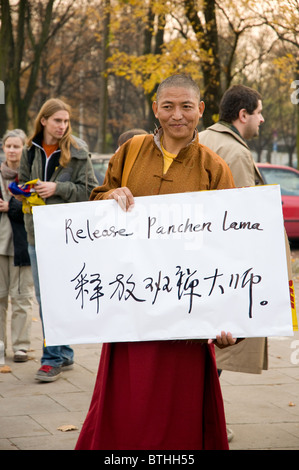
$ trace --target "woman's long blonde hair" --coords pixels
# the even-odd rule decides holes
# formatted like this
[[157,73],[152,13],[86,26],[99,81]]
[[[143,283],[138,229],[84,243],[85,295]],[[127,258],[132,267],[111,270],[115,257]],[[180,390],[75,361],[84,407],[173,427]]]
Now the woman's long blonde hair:
[[[47,119],[55,113],[62,110],[68,112],[70,119],[71,115],[71,110],[70,106],[61,100],[56,98],[51,98],[44,103],[39,112],[35,120],[34,127],[33,135],[29,138],[27,143],[29,147],[31,147],[33,139],[39,134],[43,131],[43,126],[41,123],[41,119],[43,118]],[[59,162],[61,166],[66,167],[71,158],[70,149],[71,144],[77,148],[78,146],[72,135],[71,122],[70,124],[70,120],[68,127],[64,135],[59,141],[59,147],[61,151],[61,154]]]

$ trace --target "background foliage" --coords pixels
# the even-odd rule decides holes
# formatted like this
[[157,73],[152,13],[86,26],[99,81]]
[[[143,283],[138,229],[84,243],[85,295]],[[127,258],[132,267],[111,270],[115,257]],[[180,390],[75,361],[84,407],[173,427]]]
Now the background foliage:
[[116,150],[118,134],[132,127],[142,127],[151,133],[156,125],[151,108],[157,86],[167,75],[179,72],[188,73],[198,82],[206,107],[200,127],[206,127],[217,120],[219,102],[224,91],[233,83],[243,83],[260,91],[263,97],[263,113],[265,121],[258,138],[250,143],[260,157],[262,150],[266,150],[269,162],[273,151],[277,148],[288,152],[290,166],[295,156],[298,136],[298,104],[291,97],[295,87],[299,88],[299,0],[265,0],[261,2],[253,0],[74,0],[0,0],[0,79],[5,84],[5,104],[0,105],[0,136],[9,128],[18,127],[30,133],[34,118],[43,102],[50,97],[61,97],[73,107],[72,125],[75,133],[87,141],[91,151],[103,153]]

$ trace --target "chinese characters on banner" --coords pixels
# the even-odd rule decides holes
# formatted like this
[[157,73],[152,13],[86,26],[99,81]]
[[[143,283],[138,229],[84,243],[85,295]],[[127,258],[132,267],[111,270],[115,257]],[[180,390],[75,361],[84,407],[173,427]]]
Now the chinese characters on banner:
[[46,345],[106,342],[204,338],[213,338],[223,330],[230,331],[235,337],[288,336],[293,334],[280,190],[278,185],[248,188],[154,196],[135,198],[135,208],[129,213],[123,212],[114,200],[43,206],[34,208],[34,223]]

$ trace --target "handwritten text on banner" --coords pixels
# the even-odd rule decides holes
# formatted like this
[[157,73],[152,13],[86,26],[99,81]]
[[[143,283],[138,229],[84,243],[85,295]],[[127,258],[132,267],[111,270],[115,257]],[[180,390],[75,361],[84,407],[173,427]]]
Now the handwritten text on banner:
[[293,335],[288,281],[280,190],[278,185],[249,188],[143,197],[135,198],[135,208],[129,213],[123,212],[114,200],[43,206],[34,208],[34,222],[44,324],[47,345],[125,341],[133,341],[196,338],[213,338],[222,330],[231,332],[238,337]]

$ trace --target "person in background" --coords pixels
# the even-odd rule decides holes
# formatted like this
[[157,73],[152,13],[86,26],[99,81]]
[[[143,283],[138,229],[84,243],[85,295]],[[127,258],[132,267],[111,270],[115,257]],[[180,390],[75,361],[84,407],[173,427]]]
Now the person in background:
[[237,187],[256,186],[254,185],[264,184],[263,179],[255,163],[247,142],[249,140],[259,135],[259,128],[263,124],[264,120],[262,113],[262,99],[260,94],[255,90],[243,85],[234,85],[225,92],[220,102],[219,115],[219,121],[198,134],[199,142],[213,150],[216,153],[227,163],[233,175],[234,180]]
[[11,342],[14,355],[13,358],[15,362],[24,362],[28,360],[28,353],[30,346],[30,341],[32,317],[32,306],[34,294],[33,287],[33,282],[28,251],[27,237],[22,210],[22,202],[9,191],[9,184],[17,179],[22,151],[26,138],[25,133],[19,129],[6,131],[3,137],[2,142],[5,158],[0,167],[0,338],[7,349],[7,323],[8,303],[9,297],[11,302]]
[[[103,345],[98,374],[90,407],[76,446],[77,450],[117,449],[122,450],[228,449],[223,403],[214,354],[214,343],[204,340],[192,341],[177,341],[123,342]],[[111,159],[103,185],[94,189],[91,195],[91,200],[115,199],[126,210],[134,210],[134,197],[195,191],[234,188],[233,178],[227,165],[221,158],[205,147],[198,143],[196,127],[204,109],[197,84],[190,77],[183,75],[174,75],[163,81],[159,86],[156,100],[153,104],[153,111],[161,126],[153,135],[146,135],[140,150],[127,179],[127,186],[121,186],[125,158],[129,158],[131,139],[121,146]],[[232,346],[237,340],[229,333],[221,332],[215,341],[219,347]]]
[[[60,99],[53,98],[46,101],[40,110],[36,118],[33,133],[23,151],[20,165],[19,180],[21,184],[38,179],[35,189],[36,193],[48,204],[58,204],[84,201],[88,200],[92,189],[98,184],[96,180],[86,144],[72,135],[70,119],[71,110],[69,106]],[[39,381],[51,382],[58,379],[62,371],[72,368],[74,356],[73,349],[67,345],[47,347],[43,344],[43,354],[41,360],[41,366],[35,377]],[[40,315],[42,320],[42,311],[35,245],[33,221],[32,213],[25,213],[25,227],[28,235],[29,251],[37,300],[40,307]]]
[[[264,121],[262,114],[262,98],[259,92],[244,85],[234,85],[225,92],[220,102],[219,115],[219,122],[211,126],[198,134],[198,140],[219,155],[229,165],[236,187],[246,187],[264,184],[263,179],[255,163],[247,142],[258,135],[260,126]],[[228,350],[217,350],[215,356],[220,376],[222,370],[259,374],[268,368],[268,353],[267,338],[247,338],[236,346],[233,352]],[[228,428],[228,434],[230,441],[233,437],[233,431]]]
[[118,139],[118,147],[119,147],[128,140],[132,138],[135,135],[139,135],[148,134],[146,133],[148,132],[143,129],[137,128],[133,128],[131,129],[126,131],[121,134],[120,135]]

